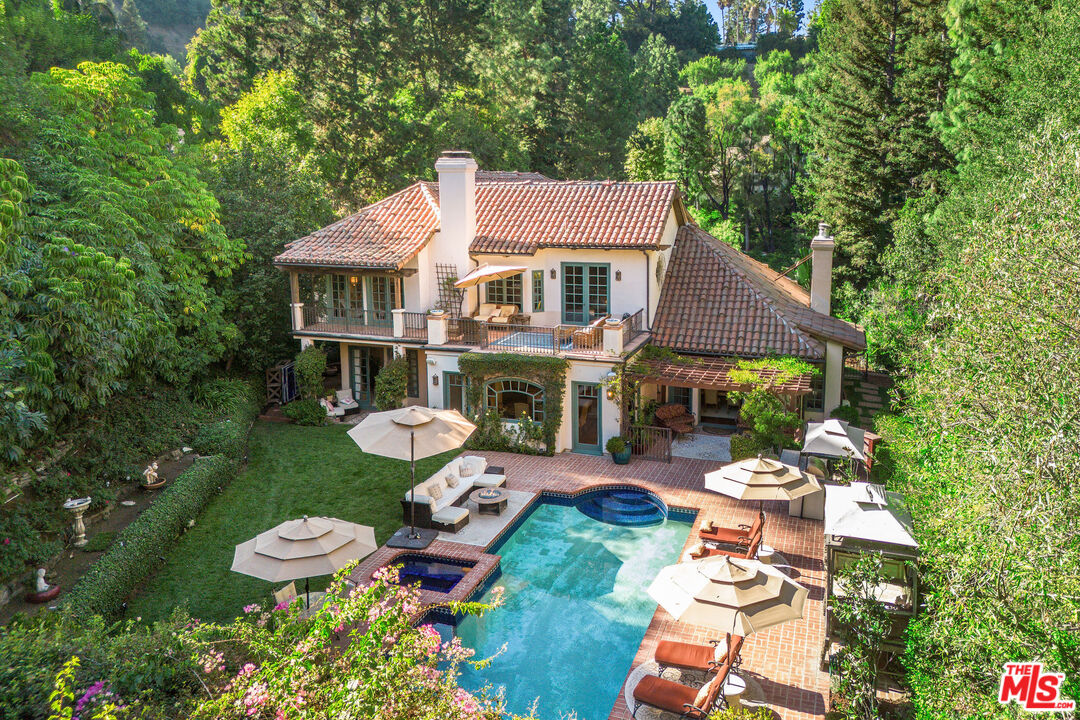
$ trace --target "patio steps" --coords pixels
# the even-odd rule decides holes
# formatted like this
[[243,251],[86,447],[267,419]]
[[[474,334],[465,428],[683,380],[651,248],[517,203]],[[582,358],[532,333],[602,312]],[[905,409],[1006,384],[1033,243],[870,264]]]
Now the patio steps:
[[577,505],[579,511],[596,520],[611,524],[638,527],[662,523],[666,518],[666,511],[655,499],[644,493],[631,490],[612,490],[592,496]]

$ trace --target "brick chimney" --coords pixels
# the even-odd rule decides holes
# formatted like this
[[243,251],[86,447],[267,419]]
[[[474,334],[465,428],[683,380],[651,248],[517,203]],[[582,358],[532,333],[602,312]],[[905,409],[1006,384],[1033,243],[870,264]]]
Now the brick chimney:
[[475,236],[476,222],[475,175],[478,166],[469,151],[449,150],[442,152],[435,164],[439,183],[440,229],[442,253],[449,257],[468,260],[468,248]]
[[810,246],[812,255],[812,269],[810,299],[810,305],[811,309],[826,315],[831,314],[831,302],[833,253],[835,245],[834,238],[828,234],[830,229],[828,223],[820,222],[818,234],[812,239]]

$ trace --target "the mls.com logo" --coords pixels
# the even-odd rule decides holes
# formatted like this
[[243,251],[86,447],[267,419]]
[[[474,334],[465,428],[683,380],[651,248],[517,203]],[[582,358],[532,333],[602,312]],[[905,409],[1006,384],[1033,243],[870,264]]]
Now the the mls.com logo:
[[1043,673],[1041,662],[1028,663],[1007,663],[1001,679],[998,698],[1000,703],[1005,704],[1012,700],[1017,701],[1023,709],[1035,712],[1052,712],[1071,711],[1075,709],[1075,701],[1060,698],[1060,689],[1065,677],[1062,673]]

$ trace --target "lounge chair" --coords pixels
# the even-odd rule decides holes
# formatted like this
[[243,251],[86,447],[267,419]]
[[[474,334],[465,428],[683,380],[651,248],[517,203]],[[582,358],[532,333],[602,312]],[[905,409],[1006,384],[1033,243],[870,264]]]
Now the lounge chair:
[[515,305],[499,305],[496,313],[489,318],[489,323],[508,324],[514,321],[518,315],[518,307]]
[[290,604],[297,598],[297,594],[295,586],[295,580],[279,590],[273,592],[274,599],[276,604],[286,603]]
[[700,547],[690,551],[690,557],[694,560],[723,555],[735,558],[750,559],[755,559],[762,540],[762,535],[760,531],[752,536],[739,538],[737,542],[731,544],[733,548],[729,549],[714,547],[706,547],[703,542]]
[[700,688],[694,688],[652,675],[645,675],[634,689],[633,695],[637,704],[633,710],[634,716],[641,705],[647,705],[695,720],[705,720],[713,710],[722,708],[727,704],[722,691],[732,667],[727,661],[716,667],[716,674],[710,681]]
[[334,405],[332,402],[322,397],[319,401],[320,405],[325,409],[327,416],[332,417],[342,417],[345,413],[344,409],[339,406]]
[[727,651],[721,655],[718,651],[721,640],[711,640],[709,645],[664,640],[659,643],[653,656],[661,671],[668,667],[705,671],[711,670],[726,661],[733,667],[737,667],[740,661],[740,654],[744,640],[742,636],[728,634],[726,643]]
[[337,402],[336,405],[345,412],[358,408],[358,403],[354,398],[353,392],[350,388],[336,391]]
[[489,322],[491,318],[500,314],[500,305],[493,303],[484,303],[479,306],[477,313],[472,318],[480,322]]
[[581,329],[573,331],[572,336],[572,346],[576,349],[595,349],[602,348],[603,344],[603,327],[608,316],[602,316],[595,319],[588,325]]
[[699,532],[699,536],[703,541],[732,544],[738,544],[741,539],[751,537],[763,533],[765,518],[765,514],[761,511],[752,525],[741,524],[734,528],[725,528],[716,526],[711,522]]

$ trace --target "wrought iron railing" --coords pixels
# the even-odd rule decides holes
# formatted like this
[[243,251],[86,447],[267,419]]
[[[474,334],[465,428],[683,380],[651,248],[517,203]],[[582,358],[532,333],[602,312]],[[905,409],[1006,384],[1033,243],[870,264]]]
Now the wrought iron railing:
[[448,342],[455,344],[474,345],[480,345],[484,336],[483,323],[471,318],[458,318],[450,317],[447,323],[447,330]]
[[402,313],[404,322],[404,337],[407,338],[426,340],[428,336],[427,317],[427,313],[419,312],[406,312]]
[[329,308],[316,305],[305,305],[302,309],[303,327],[296,330],[342,334],[393,336],[393,319],[390,311],[352,310],[337,308]]
[[480,348],[509,352],[520,352],[532,354],[557,354],[563,347],[562,339],[554,327],[545,327],[522,324],[482,323]]
[[631,448],[632,455],[648,459],[667,462],[671,462],[672,431],[668,428],[653,426],[646,426],[632,425],[624,427],[622,435]]
[[628,345],[644,331],[643,324],[644,309],[642,309],[623,320],[623,343],[624,347]]

